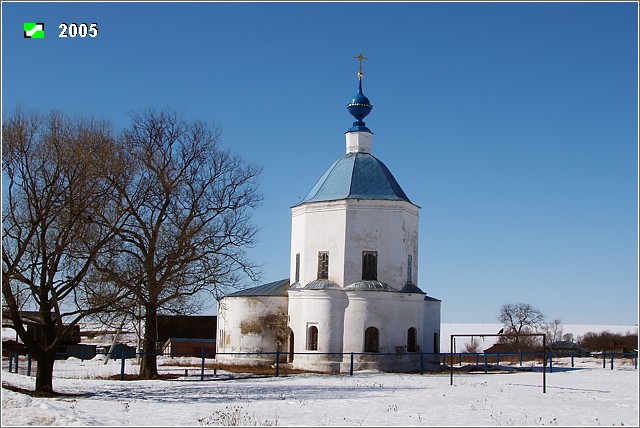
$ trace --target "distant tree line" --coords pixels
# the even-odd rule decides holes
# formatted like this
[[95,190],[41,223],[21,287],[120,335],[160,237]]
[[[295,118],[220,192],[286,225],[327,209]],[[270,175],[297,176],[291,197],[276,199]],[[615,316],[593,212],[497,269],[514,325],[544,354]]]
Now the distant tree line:
[[588,332],[578,338],[577,343],[581,346],[589,351],[594,352],[608,351],[615,352],[623,352],[628,353],[637,351],[638,347],[638,332],[628,332],[624,334],[616,333],[612,333],[608,331],[604,331],[602,332]]
[[[545,334],[546,345],[549,349],[555,344],[562,341],[574,342],[574,335],[570,333],[564,333],[561,319],[555,319],[550,322],[545,322],[545,316],[540,310],[527,303],[511,303],[502,305],[497,319],[503,324],[496,342],[504,352],[537,352],[542,350],[542,337],[529,335],[534,334]],[[602,332],[589,332],[579,337],[575,342],[581,347],[590,352],[610,351],[627,353],[637,351],[638,347],[638,331],[623,334],[604,331]],[[463,345],[463,352],[468,353],[482,352],[481,345],[478,339],[474,337],[467,343]]]

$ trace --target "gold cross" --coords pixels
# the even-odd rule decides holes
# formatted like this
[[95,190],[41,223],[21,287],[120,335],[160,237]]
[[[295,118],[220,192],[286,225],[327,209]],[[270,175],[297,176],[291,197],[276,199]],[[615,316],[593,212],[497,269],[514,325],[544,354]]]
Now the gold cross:
[[363,74],[362,71],[362,62],[363,60],[367,60],[369,58],[364,57],[361,52],[359,55],[353,58],[359,60],[359,68],[358,77],[361,78]]

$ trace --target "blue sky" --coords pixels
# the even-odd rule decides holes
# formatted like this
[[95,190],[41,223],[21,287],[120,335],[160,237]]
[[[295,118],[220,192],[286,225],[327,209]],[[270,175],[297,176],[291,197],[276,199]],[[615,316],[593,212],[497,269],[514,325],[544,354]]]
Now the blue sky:
[[[27,109],[59,109],[71,115],[89,115],[113,121],[116,130],[127,126],[130,111],[168,106],[192,120],[204,120],[222,127],[224,147],[263,167],[259,185],[265,201],[254,215],[254,222],[261,230],[250,257],[263,265],[263,283],[289,277],[291,207],[301,200],[330,165],[344,154],[344,134],[353,121],[345,106],[357,90],[358,52],[368,58],[363,64],[363,89],[375,108],[364,121],[374,134],[373,154],[387,165],[411,200],[420,207],[419,287],[442,301],[442,323],[495,323],[501,304],[527,302],[542,310],[550,321],[559,317],[566,324],[638,324],[638,5],[634,2],[381,2],[253,3],[219,2],[2,2],[2,117],[20,104]],[[97,23],[98,38],[58,38],[60,23]],[[23,22],[45,22],[45,39],[23,39]]]

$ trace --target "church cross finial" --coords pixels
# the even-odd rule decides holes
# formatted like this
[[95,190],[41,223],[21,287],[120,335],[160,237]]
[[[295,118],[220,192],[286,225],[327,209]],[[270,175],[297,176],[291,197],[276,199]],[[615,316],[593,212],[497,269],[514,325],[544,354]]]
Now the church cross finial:
[[359,61],[359,68],[358,77],[361,78],[362,78],[363,75],[362,70],[362,62],[363,60],[367,60],[369,58],[364,57],[361,52],[359,55],[355,57],[353,57]]

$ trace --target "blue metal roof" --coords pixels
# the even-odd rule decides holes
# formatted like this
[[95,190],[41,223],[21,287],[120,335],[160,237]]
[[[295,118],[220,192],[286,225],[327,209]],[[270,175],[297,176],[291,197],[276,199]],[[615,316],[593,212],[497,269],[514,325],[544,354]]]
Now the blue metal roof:
[[412,203],[409,199],[384,163],[370,154],[358,152],[347,154],[332,165],[318,181],[301,203],[346,199],[403,200]]
[[277,281],[265,284],[255,287],[235,292],[228,295],[225,297],[250,296],[282,296],[286,297],[289,286],[290,281],[288,278]]

